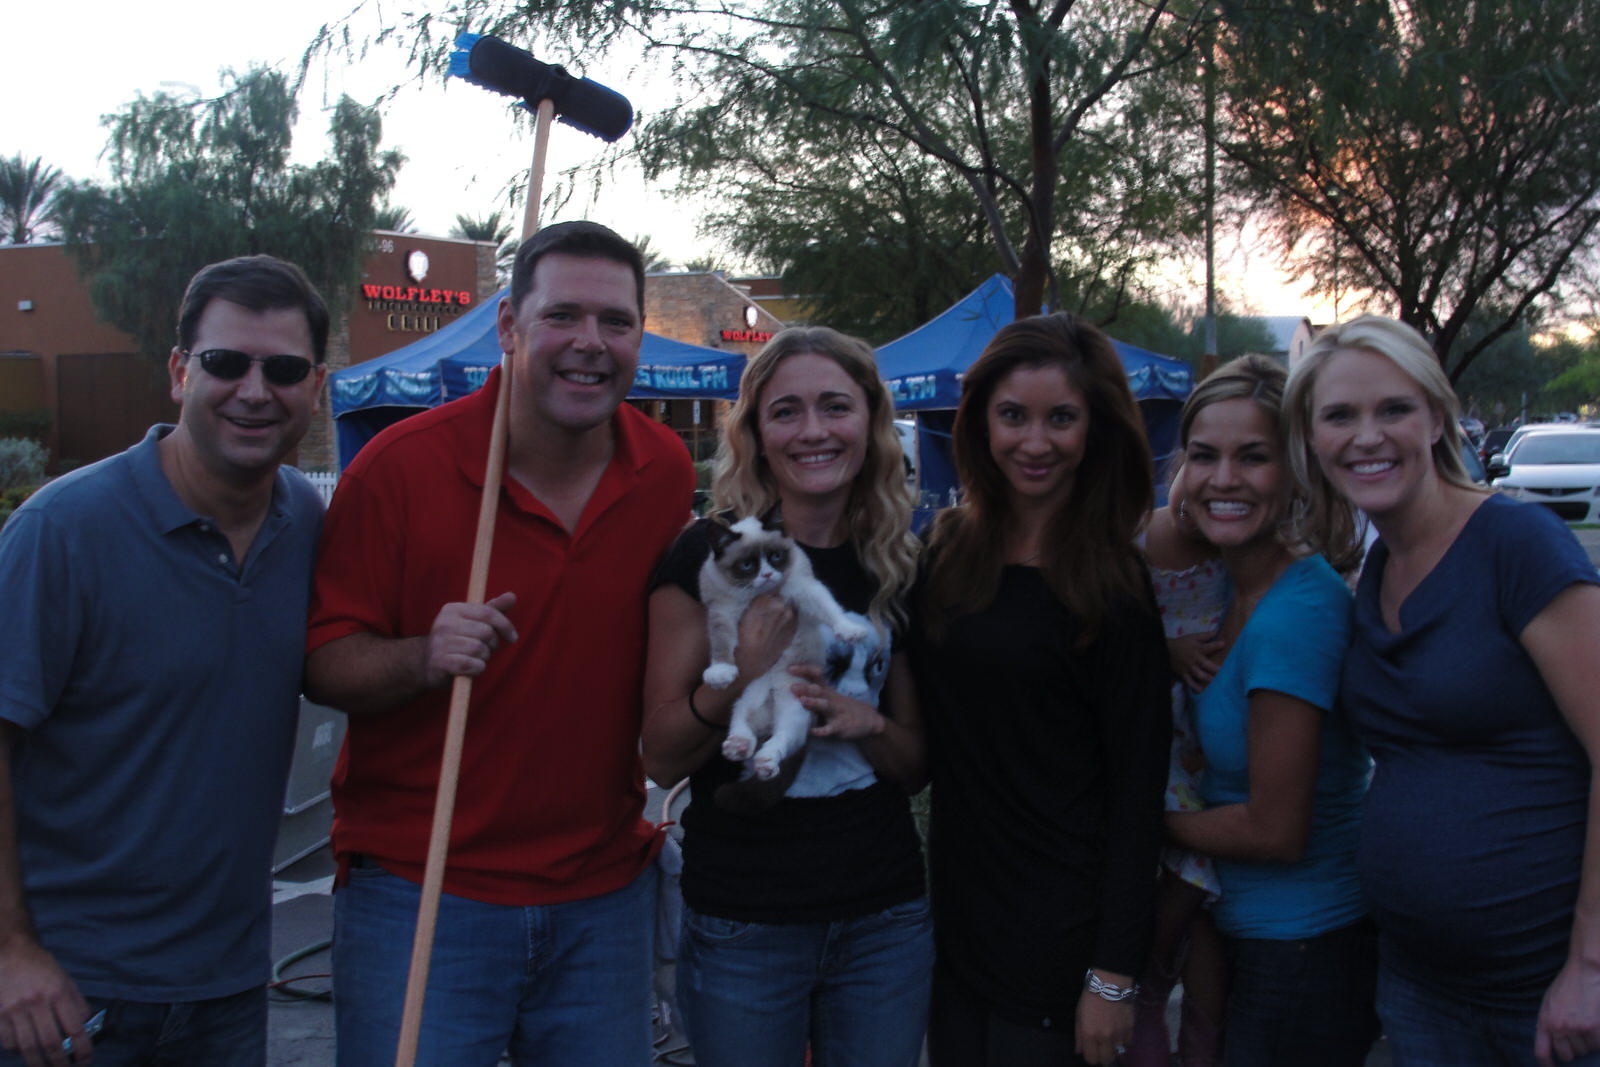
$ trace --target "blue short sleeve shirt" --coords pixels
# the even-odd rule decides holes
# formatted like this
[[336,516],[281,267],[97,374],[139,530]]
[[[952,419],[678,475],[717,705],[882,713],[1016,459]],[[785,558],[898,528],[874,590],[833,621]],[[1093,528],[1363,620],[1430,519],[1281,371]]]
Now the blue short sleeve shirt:
[[0,534],[0,588],[6,589],[6,610],[0,613],[0,717],[18,727],[11,766],[24,893],[43,942],[87,995],[154,1001],[196,1000],[228,995],[261,983],[267,975],[270,866],[298,709],[312,561],[320,526],[322,499],[298,471],[279,469],[269,510],[244,560],[236,560],[216,523],[185,508],[161,471],[156,443],[171,427],[157,427],[136,447],[49,483],[16,511]]
[[1361,800],[1370,764],[1336,705],[1342,665],[1351,634],[1351,596],[1341,577],[1319,556],[1299,560],[1289,566],[1258,604],[1211,683],[1194,697],[1195,722],[1206,764],[1200,791],[1208,807],[1239,803],[1249,800],[1249,695],[1263,689],[1302,699],[1323,714],[1311,832],[1303,859],[1294,864],[1216,860],[1223,891],[1213,911],[1219,929],[1231,936],[1273,939],[1303,939],[1347,925],[1365,915],[1355,864]]

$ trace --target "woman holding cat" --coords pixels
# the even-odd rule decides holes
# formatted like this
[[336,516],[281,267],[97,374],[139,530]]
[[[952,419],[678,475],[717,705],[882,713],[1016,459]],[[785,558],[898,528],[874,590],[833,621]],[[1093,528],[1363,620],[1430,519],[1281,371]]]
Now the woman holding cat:
[[1132,1035],[1136,976],[1149,954],[1171,729],[1168,658],[1163,629],[1134,537],[1152,502],[1151,456],[1124,369],[1103,333],[1069,314],[1024,319],[1001,329],[965,375],[952,437],[964,502],[939,515],[914,607],[913,668],[927,721],[933,796],[930,850],[938,954],[928,1048],[935,1067],[1019,1067],[1114,1062]]
[[647,771],[662,786],[690,776],[694,798],[683,817],[685,915],[677,964],[678,995],[696,1062],[705,1067],[798,1067],[809,1045],[818,1066],[912,1067],[918,1060],[926,1018],[933,945],[920,848],[907,801],[925,782],[924,747],[914,694],[895,633],[906,617],[902,602],[915,576],[916,549],[891,402],[868,345],[824,328],[783,330],[747,365],[717,459],[712,495],[717,511],[732,518],[766,514],[777,504],[785,528],[836,601],[873,631],[863,643],[833,644],[824,662],[794,666],[793,690],[820,719],[798,768],[772,780],[785,789],[764,810],[749,797],[773,783],[738,780],[741,768],[721,753],[735,699],[779,661],[796,635],[795,611],[781,596],[757,596],[739,622],[732,683],[720,689],[702,681],[711,657],[700,577],[711,553],[705,525],[691,526],[663,561],[651,596],[643,750]]

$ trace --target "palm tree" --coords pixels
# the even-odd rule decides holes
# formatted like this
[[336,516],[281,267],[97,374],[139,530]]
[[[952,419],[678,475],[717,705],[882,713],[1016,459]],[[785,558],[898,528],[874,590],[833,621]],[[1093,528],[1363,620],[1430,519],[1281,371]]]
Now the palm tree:
[[499,245],[506,241],[512,231],[511,222],[503,221],[501,212],[497,211],[479,218],[463,214],[456,215],[456,224],[451,230],[449,236],[469,240],[489,242]]
[[497,211],[479,218],[461,214],[456,215],[456,223],[450,232],[449,236],[470,240],[495,243],[497,247],[496,258],[496,269],[497,281],[502,287],[509,283],[519,241],[511,237],[513,225],[508,221],[503,221],[501,212]]
[[638,250],[644,262],[644,268],[646,273],[669,271],[673,266],[666,256],[651,247],[652,239],[649,235],[641,235],[635,237],[632,242]]
[[0,231],[0,240],[17,244],[28,243],[53,229],[55,222],[55,198],[63,184],[63,177],[58,168],[45,166],[38,157],[26,162],[19,153],[9,158],[0,157]]
[[408,208],[384,204],[374,215],[374,229],[383,230],[399,233],[415,233],[415,225]]

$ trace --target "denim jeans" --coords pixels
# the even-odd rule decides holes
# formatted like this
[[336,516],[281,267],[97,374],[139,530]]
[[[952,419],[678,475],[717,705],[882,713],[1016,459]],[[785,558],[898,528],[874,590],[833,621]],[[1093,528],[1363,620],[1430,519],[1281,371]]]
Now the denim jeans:
[[[1383,966],[1378,979],[1378,1009],[1395,1067],[1536,1067],[1534,1051],[1537,1009],[1525,1012],[1480,1007],[1423,986]],[[1600,1053],[1592,1053],[1567,1063],[1587,1067],[1600,1066]]]
[[[264,986],[228,996],[196,1002],[153,1003],[85,996],[91,1015],[105,1009],[104,1027],[92,1041],[94,1067],[264,1067],[266,1062],[267,1000]],[[11,1067],[24,1063],[20,1056],[0,1050],[0,1065]]]
[[1229,1067],[1361,1067],[1378,1033],[1374,1006],[1377,962],[1376,929],[1368,919],[1304,940],[1226,938],[1231,975],[1224,1043],[1224,1062]]
[[[595,898],[545,906],[506,906],[441,895],[416,1063],[421,1067],[494,1067],[506,1050],[517,1064],[584,1064],[596,1067],[646,1067],[651,1061],[651,979],[653,923],[658,875],[651,865],[631,885]],[[351,865],[349,882],[334,894],[333,980],[338,1067],[392,1067],[395,1057],[421,887],[373,865]]]
[[677,995],[695,1061],[699,1067],[801,1067],[809,1040],[814,1067],[916,1067],[925,1030],[933,959],[930,912],[926,897],[856,919],[792,924],[738,922],[700,914],[686,906],[677,962]]

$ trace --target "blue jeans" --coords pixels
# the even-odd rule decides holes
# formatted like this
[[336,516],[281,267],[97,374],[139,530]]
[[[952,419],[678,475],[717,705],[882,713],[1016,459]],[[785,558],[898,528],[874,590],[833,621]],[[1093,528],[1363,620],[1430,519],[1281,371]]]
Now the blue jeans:
[[[441,895],[417,1058],[418,1067],[493,1067],[507,1050],[516,1064],[589,1064],[598,1067],[645,1067],[651,1062],[651,982],[653,921],[658,875],[651,865],[629,886],[595,898],[545,906],[506,906]],[[349,883],[335,892],[333,964],[338,1067],[392,1067],[395,1057],[421,886],[370,865],[351,865]]]
[[699,1067],[800,1067],[809,1040],[814,1067],[916,1067],[926,1025],[933,953],[930,913],[926,897],[862,917],[828,922],[773,924],[741,922],[703,915],[686,906],[677,962],[677,996],[692,1051]]
[[[1423,986],[1383,966],[1378,979],[1378,1011],[1396,1067],[1536,1067],[1534,1053],[1537,1009],[1525,1012],[1481,1007]],[[1600,1053],[1593,1053],[1568,1062],[1583,1067],[1600,1066]]]
[[[91,1015],[105,1009],[104,1027],[92,1041],[94,1067],[264,1067],[266,1060],[267,1000],[264,986],[228,996],[196,1002],[153,1003],[85,996]],[[0,1064],[10,1067],[24,1063],[20,1056],[0,1050]]]
[[1304,940],[1226,938],[1231,974],[1224,1043],[1224,1062],[1229,1067],[1361,1067],[1378,1033],[1374,1006],[1377,962],[1376,929],[1368,919]]

